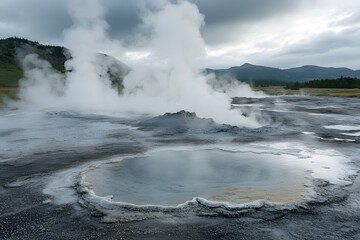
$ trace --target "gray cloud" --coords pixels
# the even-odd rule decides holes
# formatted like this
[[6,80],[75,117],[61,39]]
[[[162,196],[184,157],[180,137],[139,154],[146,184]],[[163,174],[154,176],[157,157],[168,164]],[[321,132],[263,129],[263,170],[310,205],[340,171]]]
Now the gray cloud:
[[63,30],[71,26],[71,21],[65,5],[60,1],[56,1],[34,0],[30,1],[22,0],[2,0],[0,3],[0,22],[6,23],[12,26],[12,29],[8,29],[5,33],[0,31],[0,37],[19,36],[41,41],[50,42],[54,41],[60,37]]
[[264,55],[262,59],[255,58],[254,61],[258,61],[258,63],[264,65],[284,68],[288,68],[300,66],[305,65],[320,65],[326,67],[347,67],[356,70],[360,69],[358,61],[360,53],[360,46],[352,47],[337,48],[327,52],[321,53],[308,53],[304,55],[303,54],[275,55]]
[[360,12],[355,12],[349,16],[333,22],[333,23],[330,25],[334,27],[341,26],[346,26],[350,25],[350,26],[354,24],[358,24],[360,21]]
[[299,5],[297,0],[275,0],[271,1],[255,0],[215,0],[209,1],[197,0],[193,0],[194,3],[198,5],[199,9],[206,17],[206,21],[208,25],[218,24],[222,24],[231,21],[256,21],[264,18],[271,17],[272,15],[287,11]]
[[300,54],[323,54],[336,49],[343,48],[348,48],[355,47],[359,45],[358,40],[360,37],[360,28],[351,28],[337,33],[332,31],[328,31],[320,34],[316,37],[307,41],[297,44],[289,48],[284,54],[291,54],[295,55]]
[[[287,13],[299,6],[299,1],[295,0],[274,0],[270,1],[256,0],[213,0],[209,1],[199,0],[189,0],[198,6],[199,10],[205,17],[205,25],[202,32],[206,42],[209,44],[220,44],[227,40],[234,40],[235,36],[239,35],[238,29],[233,29],[233,24],[238,24],[243,25],[264,20],[278,14]],[[107,15],[107,19],[109,23],[113,27],[111,30],[111,35],[123,38],[128,36],[141,21],[139,14],[137,1],[131,1],[131,3],[126,3],[129,1],[108,1],[110,9]]]
[[[53,41],[61,36],[63,30],[67,28],[71,25],[71,20],[66,8],[66,1],[58,0],[2,0],[0,4],[0,22],[6,22],[16,26],[12,35],[22,36],[41,41]],[[257,21],[284,12],[288,11],[296,6],[298,1],[292,0],[275,0],[271,1],[255,0],[214,0],[210,1],[198,0],[192,0],[199,8],[200,12],[206,16],[206,24],[203,30],[205,40],[209,43],[221,43],[223,40],[220,33],[226,32],[228,37],[231,38],[231,26],[226,25],[230,23],[239,22],[243,23]],[[134,32],[135,27],[141,22],[139,6],[141,2],[140,0],[131,1],[125,0],[102,0],[106,10],[106,19],[110,26],[109,32],[112,37],[116,37],[122,39],[128,39],[130,35]],[[6,34],[12,34],[8,32],[0,35],[0,37],[7,37]]]
[[211,1],[193,0],[193,2],[197,4],[201,13],[205,15],[206,26],[203,32],[205,39],[208,44],[218,44],[227,41],[232,41],[237,40],[238,36],[246,33],[244,29],[246,25],[262,21],[277,15],[287,13],[290,11],[294,11],[299,5],[299,1],[293,0],[275,0],[271,1],[255,0],[215,0]]
[[[359,3],[355,0],[350,0],[340,3],[336,0],[271,0],[267,1],[261,0],[189,0],[198,6],[201,13],[205,15],[206,23],[202,31],[206,44],[210,47],[219,48],[246,43],[255,44],[257,48],[265,50],[253,53],[235,52],[228,52],[216,59],[210,59],[209,62],[212,67],[217,64],[221,67],[241,64],[245,62],[251,62],[255,64],[267,64],[273,66],[288,67],[292,64],[331,64],[335,65],[345,63],[354,68],[360,68],[355,56],[359,52],[360,44],[357,40],[360,36],[360,12],[356,6],[360,7]],[[68,12],[65,0],[0,0],[0,38],[15,36],[23,37],[48,44],[62,44],[62,32],[73,24]],[[146,3],[161,3],[161,0],[100,0],[106,11],[105,17],[110,27],[108,31],[111,37],[122,40],[126,46],[134,50],[142,47],[134,45],[138,26],[141,22],[142,4]],[[288,37],[284,34],[292,34],[283,27],[288,21],[321,15],[336,9],[340,15],[353,14],[343,18],[336,18],[328,24],[328,29],[312,35],[302,41],[297,41],[285,44],[277,44],[283,37]],[[263,31],[266,36],[274,35],[281,36],[270,40],[259,39]],[[333,31],[336,27],[338,31]]]
[[287,48],[282,50],[277,56],[282,59],[294,59],[291,61],[295,61],[296,58],[303,62],[307,61],[307,64],[317,64],[317,62],[321,62],[323,64],[331,66],[347,66],[358,70],[359,66],[358,60],[360,55],[360,45],[358,39],[360,39],[360,13],[356,13],[340,20],[335,20],[328,25],[331,27],[340,27],[341,30],[336,31],[332,29],[322,32],[302,42],[292,45]]

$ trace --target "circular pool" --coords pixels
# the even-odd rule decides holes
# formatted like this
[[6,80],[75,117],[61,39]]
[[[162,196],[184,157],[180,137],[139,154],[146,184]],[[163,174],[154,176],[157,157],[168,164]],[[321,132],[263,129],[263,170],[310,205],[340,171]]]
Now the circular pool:
[[176,206],[191,200],[196,197],[216,202],[224,202],[230,204],[239,204],[259,199],[264,199],[274,202],[293,202],[300,201],[306,190],[304,186],[307,181],[306,168],[298,164],[300,159],[292,155],[264,153],[240,152],[234,152],[215,149],[211,150],[181,151],[169,151],[153,152],[145,156],[125,159],[117,162],[102,164],[86,174],[85,181],[90,183],[95,194],[103,197],[112,195],[112,201],[141,205]]

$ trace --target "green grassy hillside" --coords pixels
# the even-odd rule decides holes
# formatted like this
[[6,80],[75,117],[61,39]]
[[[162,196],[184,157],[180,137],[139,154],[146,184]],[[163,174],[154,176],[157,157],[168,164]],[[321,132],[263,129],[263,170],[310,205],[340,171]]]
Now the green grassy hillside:
[[31,53],[35,53],[39,55],[43,59],[48,61],[53,67],[59,71],[64,72],[64,63],[66,60],[64,53],[65,48],[54,46],[47,46],[31,41],[25,39],[17,38],[8,38],[6,39],[0,39],[0,87],[9,88],[15,88],[19,85],[19,80],[22,78],[23,74],[21,67],[20,60],[26,55]]
[[[26,55],[34,53],[38,55],[42,59],[48,61],[52,66],[52,67],[60,72],[65,73],[65,69],[64,64],[67,59],[65,55],[66,49],[62,47],[42,45],[40,43],[19,38],[9,38],[5,39],[0,39],[0,105],[4,97],[8,97],[15,98],[19,84],[19,80],[23,77],[23,71],[21,67],[21,59],[25,57]],[[122,81],[124,77],[131,69],[126,65],[114,58],[105,54],[98,53],[97,56],[99,65],[108,68],[108,72],[112,87],[121,92],[123,88]]]

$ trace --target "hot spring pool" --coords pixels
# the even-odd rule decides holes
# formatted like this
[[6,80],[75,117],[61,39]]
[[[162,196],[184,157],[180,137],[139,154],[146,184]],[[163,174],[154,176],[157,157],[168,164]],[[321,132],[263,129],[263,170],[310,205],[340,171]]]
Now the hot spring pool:
[[306,191],[304,185],[308,182],[306,168],[298,164],[300,158],[290,155],[278,155],[267,153],[263,154],[247,152],[229,152],[231,151],[216,150],[174,151],[152,152],[148,156],[131,158],[117,162],[103,164],[87,173],[85,180],[92,185],[93,190],[97,196],[113,196],[113,201],[142,205],[176,206],[197,197],[217,202],[225,202],[231,204],[239,204],[259,199],[265,199],[275,202],[295,202],[301,200],[303,195]]

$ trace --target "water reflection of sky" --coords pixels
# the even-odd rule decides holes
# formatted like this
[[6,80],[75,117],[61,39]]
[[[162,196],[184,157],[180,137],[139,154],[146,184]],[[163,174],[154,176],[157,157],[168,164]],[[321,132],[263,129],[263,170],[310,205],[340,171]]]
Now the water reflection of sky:
[[247,202],[257,199],[266,199],[274,201],[298,201],[305,192],[304,185],[307,181],[306,165],[293,164],[301,160],[295,156],[289,155],[260,154],[248,152],[233,152],[218,150],[201,150],[199,151],[168,151],[151,153],[149,156],[124,160],[116,163],[105,164],[89,173],[86,180],[91,183],[96,194],[102,196],[113,195],[115,201],[132,203],[140,205],[147,204],[174,206],[185,202],[195,197],[201,197],[211,201],[223,201],[235,204]]

